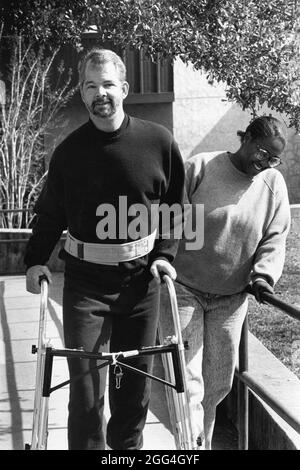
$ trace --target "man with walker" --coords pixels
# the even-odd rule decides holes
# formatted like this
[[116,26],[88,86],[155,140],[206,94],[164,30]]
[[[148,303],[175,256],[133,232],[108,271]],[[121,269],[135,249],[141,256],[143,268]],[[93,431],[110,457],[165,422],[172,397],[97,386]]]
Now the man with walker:
[[[82,99],[89,113],[89,120],[66,138],[56,149],[52,157],[46,182],[35,207],[37,217],[25,256],[27,290],[32,293],[40,293],[39,276],[46,275],[51,285],[51,274],[46,264],[63,230],[67,230],[66,243],[59,256],[65,261],[65,278],[63,294],[63,318],[65,347],[97,352],[130,350],[155,345],[158,322],[160,275],[167,274],[174,280],[177,274],[171,264],[176,254],[178,242],[173,236],[161,235],[160,224],[155,225],[151,219],[151,206],[183,204],[184,168],[179,149],[170,132],[160,125],[128,116],[123,110],[123,101],[129,93],[125,66],[120,57],[110,50],[94,49],[85,55],[79,66],[80,91]],[[111,415],[107,427],[107,436],[103,430],[103,416],[106,375],[105,368],[87,373],[93,366],[93,360],[68,358],[70,385],[68,432],[69,450],[101,450],[108,446],[113,449],[124,450],[142,449],[143,434],[150,398],[150,379],[127,370],[119,371],[118,380],[113,366],[109,372],[109,398]],[[151,356],[132,358],[130,364],[141,370],[151,372],[152,362]],[[139,218],[138,213],[146,209],[146,217]],[[81,379],[72,382],[72,378],[82,374]],[[138,221],[143,227],[138,229]]]

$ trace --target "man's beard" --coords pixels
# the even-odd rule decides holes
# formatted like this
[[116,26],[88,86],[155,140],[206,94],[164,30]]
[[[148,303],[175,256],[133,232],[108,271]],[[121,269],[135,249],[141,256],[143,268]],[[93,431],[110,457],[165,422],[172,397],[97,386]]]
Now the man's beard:
[[91,107],[91,111],[94,116],[99,117],[108,117],[112,116],[115,112],[116,109],[112,101],[108,100],[96,100],[92,102]]

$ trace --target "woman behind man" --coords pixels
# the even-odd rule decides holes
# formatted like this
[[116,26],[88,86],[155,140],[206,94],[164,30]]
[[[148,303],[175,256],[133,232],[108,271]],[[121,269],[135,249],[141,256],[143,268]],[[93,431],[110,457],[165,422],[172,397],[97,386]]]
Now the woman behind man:
[[[280,172],[275,169],[281,162],[280,157],[286,145],[285,131],[280,121],[270,116],[262,116],[252,121],[244,132],[238,131],[242,144],[235,153],[225,152],[204,153],[193,156],[186,163],[186,193],[188,201],[192,206],[189,217],[193,217],[198,204],[204,204],[204,246],[196,251],[187,249],[186,239],[182,239],[174,265],[177,271],[176,290],[184,340],[188,340],[189,348],[186,352],[189,394],[191,402],[194,445],[209,450],[211,445],[217,406],[229,392],[232,386],[242,326],[248,307],[246,287],[252,281],[256,299],[260,302],[260,294],[265,291],[273,293],[273,287],[281,276],[285,257],[285,245],[290,223],[290,210],[286,185]],[[167,293],[162,293],[161,322],[164,334],[171,333],[171,313]]]

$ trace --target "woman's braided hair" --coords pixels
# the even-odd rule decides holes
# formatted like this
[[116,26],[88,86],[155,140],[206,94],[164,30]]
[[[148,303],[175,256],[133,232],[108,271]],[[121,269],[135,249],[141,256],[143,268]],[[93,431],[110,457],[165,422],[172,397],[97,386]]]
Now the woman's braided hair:
[[237,133],[243,143],[246,134],[250,134],[253,140],[260,139],[268,137],[276,137],[280,139],[285,146],[287,138],[285,130],[283,124],[277,118],[270,116],[261,116],[254,119],[247,127],[245,132],[239,130]]

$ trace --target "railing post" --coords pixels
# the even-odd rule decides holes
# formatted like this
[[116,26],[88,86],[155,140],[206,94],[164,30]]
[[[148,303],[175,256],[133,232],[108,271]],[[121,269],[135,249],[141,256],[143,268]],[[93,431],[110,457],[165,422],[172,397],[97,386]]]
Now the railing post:
[[[248,450],[249,426],[249,410],[248,387],[240,379],[238,382],[238,423],[239,445],[239,450]],[[239,372],[242,373],[248,370],[248,315],[246,315],[243,325],[242,330],[241,339],[239,349]]]

